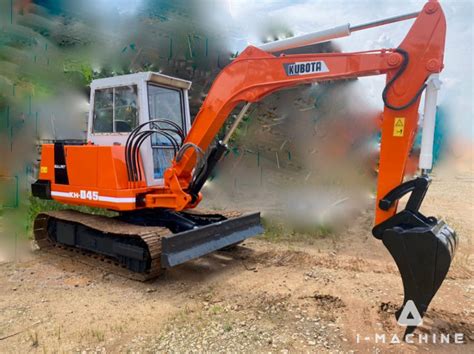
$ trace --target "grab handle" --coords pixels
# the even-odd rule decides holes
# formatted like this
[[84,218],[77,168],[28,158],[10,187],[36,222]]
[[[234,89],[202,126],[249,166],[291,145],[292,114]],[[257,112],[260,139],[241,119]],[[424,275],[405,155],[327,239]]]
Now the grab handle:
[[405,209],[413,212],[417,212],[421,205],[430,184],[432,180],[427,176],[422,176],[409,181],[403,183],[393,189],[387,194],[379,201],[379,208],[385,211],[389,210],[395,203],[405,195],[411,192],[411,194],[407,203]]

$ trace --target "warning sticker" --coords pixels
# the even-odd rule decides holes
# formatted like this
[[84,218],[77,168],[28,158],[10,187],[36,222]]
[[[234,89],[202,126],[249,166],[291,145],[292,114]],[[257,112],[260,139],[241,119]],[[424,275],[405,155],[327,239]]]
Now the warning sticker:
[[394,121],[393,134],[393,136],[398,137],[403,137],[404,135],[405,118],[403,117],[396,117]]

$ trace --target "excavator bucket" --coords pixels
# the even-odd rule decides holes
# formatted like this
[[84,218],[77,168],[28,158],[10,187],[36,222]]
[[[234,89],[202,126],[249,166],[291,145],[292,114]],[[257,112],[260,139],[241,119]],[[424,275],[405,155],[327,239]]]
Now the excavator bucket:
[[[394,259],[401,275],[404,289],[404,299],[402,308],[396,313],[396,317],[400,324],[406,324],[399,320],[403,309],[408,301],[412,301],[416,307],[421,319],[424,315],[431,301],[443,282],[449,270],[458,242],[456,233],[443,221],[439,221],[433,217],[425,217],[418,210],[430,182],[427,177],[421,177],[415,180],[404,183],[395,189],[380,201],[379,207],[387,210],[395,201],[408,192],[412,193],[405,209],[384,222],[374,227],[373,232],[375,237],[381,239]],[[418,324],[407,325],[405,335],[412,333]]]
[[[396,262],[402,278],[404,290],[403,308],[409,300],[413,301],[421,317],[424,315],[432,299],[441,285],[447,274],[454,256],[457,240],[455,232],[442,221],[413,228],[395,227],[384,232],[383,242]],[[407,334],[413,331],[417,326],[407,326]],[[398,320],[401,312],[399,310],[396,315]]]

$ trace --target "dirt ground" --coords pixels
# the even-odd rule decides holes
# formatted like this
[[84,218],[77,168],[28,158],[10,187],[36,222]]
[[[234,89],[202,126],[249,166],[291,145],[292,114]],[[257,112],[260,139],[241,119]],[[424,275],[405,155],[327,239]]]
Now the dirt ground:
[[[390,343],[395,335],[401,338],[404,329],[397,325],[393,314],[403,300],[403,289],[396,266],[383,245],[370,235],[372,210],[364,211],[349,229],[339,234],[307,241],[287,242],[272,242],[265,238],[251,239],[232,252],[219,252],[167,271],[156,280],[146,283],[135,282],[91,267],[79,261],[37,251],[18,261],[0,263],[0,352],[59,352],[82,351],[107,352],[203,351],[250,352],[275,352],[352,351],[356,352],[403,351],[474,352],[473,249],[473,178],[472,159],[453,172],[441,171],[436,174],[424,206],[425,214],[442,216],[460,235],[460,245],[448,276],[432,303],[422,326],[415,333],[434,335],[462,333],[464,344],[423,344]],[[387,336],[385,342],[375,340],[375,334]]]

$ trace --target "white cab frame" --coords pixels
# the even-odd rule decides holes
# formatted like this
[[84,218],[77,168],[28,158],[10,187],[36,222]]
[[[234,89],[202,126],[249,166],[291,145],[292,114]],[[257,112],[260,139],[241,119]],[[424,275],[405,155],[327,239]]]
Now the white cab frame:
[[[189,109],[188,91],[191,86],[191,81],[184,80],[153,72],[141,72],[143,73],[130,74],[94,80],[91,82],[90,105],[87,134],[87,140],[96,145],[105,146],[110,146],[117,144],[125,145],[129,133],[93,133],[94,102],[95,91],[99,89],[115,88],[117,87],[135,85],[137,86],[138,124],[142,124],[150,120],[149,113],[147,83],[153,83],[162,86],[181,90],[183,94],[184,122],[184,131],[186,135],[191,127],[191,121]],[[140,153],[144,168],[147,186],[163,185],[164,182],[162,178],[158,179],[154,179],[153,152],[149,139],[141,147]]]

